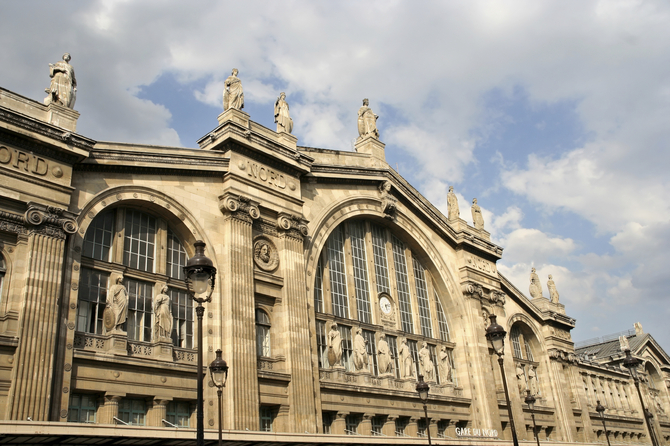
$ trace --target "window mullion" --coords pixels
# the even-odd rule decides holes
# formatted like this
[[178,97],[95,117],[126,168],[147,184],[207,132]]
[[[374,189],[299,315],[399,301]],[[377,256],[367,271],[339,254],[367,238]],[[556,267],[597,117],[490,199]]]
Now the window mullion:
[[343,224],[344,230],[344,251],[347,292],[347,296],[349,307],[349,318],[358,320],[358,303],[356,300],[355,281],[353,269],[353,265],[352,250],[349,226],[348,224]]
[[154,266],[156,274],[168,275],[167,268],[167,248],[168,244],[167,235],[167,222],[162,219],[157,219],[157,224],[154,247],[155,251],[154,256]]
[[378,298],[376,272],[374,262],[374,255],[371,231],[371,224],[366,220],[364,225],[365,235],[366,256],[368,273],[368,292],[371,297],[370,301],[371,309],[371,323],[376,324],[380,324],[380,318]]
[[125,208],[116,208],[116,220],[114,226],[115,230],[114,239],[112,242],[112,262],[118,264],[123,264],[124,249],[125,235]]
[[419,316],[420,307],[418,304],[417,292],[416,287],[413,263],[413,254],[409,248],[405,247],[404,251],[410,295],[410,305],[412,310],[412,319],[413,327],[419,327],[414,329],[415,331],[422,334],[421,323]]
[[323,301],[323,313],[334,314],[333,310],[331,288],[330,272],[329,257],[327,254],[328,248],[328,243],[327,240],[321,251],[320,256],[322,264],[322,279]]

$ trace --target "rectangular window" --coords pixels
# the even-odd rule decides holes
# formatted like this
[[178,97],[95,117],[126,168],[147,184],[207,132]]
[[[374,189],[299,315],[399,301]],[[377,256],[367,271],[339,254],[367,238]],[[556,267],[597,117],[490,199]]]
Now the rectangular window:
[[369,358],[369,370],[374,376],[378,376],[378,369],[376,352],[377,352],[375,336],[374,332],[366,330],[362,330],[362,335],[367,342],[367,346],[366,347]]
[[179,240],[169,228],[167,234],[167,273],[169,277],[180,280],[184,279],[183,267],[185,266],[188,259],[184,248]]
[[437,293],[435,290],[435,300],[438,313],[438,324],[439,330],[440,340],[445,341],[449,341],[449,330],[445,314]]
[[345,433],[348,435],[358,435],[358,426],[360,422],[360,417],[361,416],[357,415],[350,414],[345,416]]
[[408,339],[407,344],[410,350],[412,357],[414,361],[415,369],[414,371],[415,377],[419,375],[419,362],[417,345],[417,341]]
[[325,434],[330,434],[331,432],[331,428],[333,420],[333,413],[331,412],[322,412],[322,416],[323,432]]
[[257,350],[257,356],[271,357],[270,329],[271,328],[269,316],[262,310],[256,309],[256,328]]
[[402,437],[406,436],[405,434],[405,430],[408,424],[409,420],[405,417],[400,418],[400,417],[395,420],[395,435],[398,436]]
[[397,237],[393,236],[392,239],[394,262],[396,273],[396,279],[398,291],[398,296],[402,330],[409,333],[413,333],[412,308],[411,310],[410,291],[405,257],[404,244]]
[[146,408],[144,400],[138,399],[126,399],[121,400],[118,407],[119,419],[131,425],[145,426]]
[[113,236],[114,217],[115,213],[111,211],[100,215],[94,219],[91,225],[87,231],[83,246],[83,256],[104,261],[109,261]]
[[170,423],[175,425],[181,428],[186,428],[190,427],[190,423],[191,409],[190,411],[191,403],[189,402],[178,402],[174,401],[169,403],[166,408],[166,420]]
[[186,291],[179,289],[170,287],[168,291],[172,306],[173,323],[172,338],[173,344],[178,347],[191,349],[194,348],[193,335],[194,337],[194,318],[193,301],[189,296]]
[[327,358],[328,346],[327,341],[327,337],[326,322],[317,320],[316,323],[316,335],[317,339],[318,359],[318,363],[320,368],[326,368],[330,365]]
[[80,287],[78,295],[77,322],[77,330],[83,332],[98,334],[103,334],[103,314],[106,304],[108,281],[109,283],[109,274],[103,272],[82,268],[80,279]]
[[353,346],[351,332],[351,328],[347,326],[338,325],[338,330],[340,331],[342,342],[342,364],[345,368],[346,371],[354,371],[355,369],[353,362]]
[[373,252],[375,268],[375,273],[377,284],[377,292],[380,293],[385,292],[390,294],[389,276],[386,249],[386,234],[384,229],[376,225],[371,225],[371,229]]
[[322,264],[321,259],[319,259],[316,270],[315,274],[314,297],[314,304],[315,312],[323,313],[324,310],[323,305],[323,277]]
[[419,317],[422,335],[428,337],[432,337],[432,326],[426,279],[425,278],[425,270],[419,261],[412,255],[413,270],[415,278],[415,282],[417,295],[417,301],[419,309]]
[[366,255],[365,236],[364,224],[359,222],[353,222],[348,225],[350,236],[356,300],[357,304],[358,320],[365,323],[371,323],[371,317]]
[[373,436],[381,436],[384,423],[385,423],[385,417],[383,416],[376,416],[371,418],[371,432]]
[[70,398],[68,417],[68,422],[92,423],[96,423],[96,417],[97,405],[96,401],[97,397],[95,395],[77,394],[72,394]]
[[124,257],[123,261],[125,266],[147,272],[154,272],[155,244],[156,219],[150,215],[137,211],[127,209],[126,214],[124,246]]
[[341,226],[337,226],[333,231],[329,237],[327,244],[327,250],[328,254],[332,302],[333,314],[338,317],[349,318],[349,312],[344,251],[344,238]]
[[389,350],[392,357],[393,367],[393,373],[398,380],[400,377],[400,370],[398,353],[397,342],[397,338],[393,336],[386,335],[386,340],[389,346]]
[[127,332],[129,340],[151,342],[152,311],[153,284],[135,280],[127,279],[126,283],[128,294],[128,303]]
[[426,431],[426,421],[423,417],[417,420],[417,428],[418,432],[417,432],[419,437],[425,437],[427,436]]
[[272,432],[272,428],[274,416],[273,409],[271,406],[260,406],[260,431],[267,432]]

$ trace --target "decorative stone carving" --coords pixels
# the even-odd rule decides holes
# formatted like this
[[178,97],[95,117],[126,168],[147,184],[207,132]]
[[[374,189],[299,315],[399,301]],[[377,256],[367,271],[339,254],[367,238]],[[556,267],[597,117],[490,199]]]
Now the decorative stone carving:
[[127,317],[128,299],[128,293],[123,283],[124,277],[122,276],[117,277],[115,285],[111,286],[107,295],[106,302],[106,306],[103,317],[105,328],[108,333],[123,333],[121,326],[126,322]]
[[404,379],[408,379],[414,377],[415,373],[415,363],[413,358],[409,347],[406,338],[401,338],[401,344],[398,350],[398,352],[401,362],[401,370],[400,377]]
[[482,230],[484,229],[484,220],[482,214],[481,209],[477,203],[477,199],[474,198],[472,204],[471,210],[472,214],[473,222],[475,229]]
[[630,347],[629,342],[626,336],[619,336],[620,349],[622,352],[629,351],[630,351]]
[[652,393],[650,392],[649,396],[657,410],[659,414],[665,414],[665,410],[664,409],[661,401],[657,393]]
[[440,376],[442,383],[447,382],[452,382],[452,378],[451,376],[452,370],[449,355],[446,346],[442,346],[438,355],[438,361]]
[[278,229],[285,231],[291,235],[297,238],[307,237],[309,234],[309,230],[307,225],[308,221],[300,216],[292,214],[286,213],[280,213],[277,220],[277,225]]
[[360,371],[368,368],[369,360],[367,349],[368,341],[363,338],[361,328],[356,328],[356,334],[354,338],[354,349],[353,360],[356,371]]
[[503,292],[495,290],[490,291],[490,299],[489,299],[491,303],[496,304],[503,306],[506,302],[506,294]]
[[422,342],[422,348],[418,351],[419,361],[419,366],[420,372],[424,377],[426,381],[434,381],[434,364],[432,360],[430,355],[430,351],[427,346],[427,342]]
[[541,283],[534,267],[531,270],[529,292],[532,298],[543,298],[542,294]]
[[49,64],[49,73],[51,80],[50,86],[44,90],[48,95],[44,100],[45,106],[54,103],[73,109],[76,99],[77,85],[73,67],[69,63],[71,57],[69,53],[65,53],[62,57],[63,60],[53,64]]
[[558,293],[556,288],[555,283],[553,280],[552,275],[548,275],[548,279],[547,286],[549,291],[550,297],[551,302],[556,304],[559,303],[559,293]]
[[474,298],[483,298],[484,292],[482,286],[476,283],[472,282],[466,282],[463,286],[463,293],[468,296]]
[[231,75],[226,80],[223,95],[223,109],[225,111],[231,108],[241,110],[244,108],[244,98],[243,89],[241,81],[237,76],[239,72],[238,69],[234,68]]
[[255,238],[254,245],[253,256],[255,264],[264,271],[271,272],[277,269],[279,262],[278,250],[272,241],[267,237],[262,235]]
[[378,117],[369,106],[369,101],[367,98],[363,100],[363,105],[359,108],[358,115],[358,130],[361,138],[370,137],[377,139],[379,139],[379,133],[376,124]]
[[331,329],[328,334],[328,360],[331,367],[332,368],[339,366],[341,361],[342,355],[342,339],[336,323],[331,324]]
[[171,310],[171,303],[170,298],[167,294],[168,290],[168,286],[164,285],[161,290],[161,293],[156,296],[154,300],[153,310],[155,317],[155,321],[154,332],[156,341],[171,342],[171,336],[173,324],[173,316]]
[[397,209],[397,200],[391,193],[392,185],[390,181],[384,181],[379,185],[379,189],[380,197],[382,205],[382,211],[386,214],[390,216],[394,216]]
[[274,122],[277,123],[277,133],[281,132],[292,133],[293,125],[293,121],[290,117],[289,112],[289,106],[286,100],[286,95],[283,91],[278,98],[275,103],[274,110]]
[[384,334],[382,334],[379,341],[377,345],[377,359],[378,363],[379,375],[392,374],[392,357],[390,349]]
[[76,221],[76,215],[63,209],[51,206],[48,206],[36,203],[30,203],[24,217],[27,223],[34,226],[36,230],[50,236],[63,239],[69,234],[73,234],[77,232],[78,228]]
[[449,185],[449,191],[447,195],[448,219],[451,221],[458,220],[460,214],[457,196],[454,192],[454,187]]
[[250,223],[260,217],[260,212],[258,207],[258,203],[245,196],[233,194],[226,194],[219,197],[219,208],[222,212],[230,214],[233,217]]
[[532,395],[539,395],[540,391],[539,390],[539,386],[538,377],[535,369],[533,365],[529,365],[528,372],[528,385]]

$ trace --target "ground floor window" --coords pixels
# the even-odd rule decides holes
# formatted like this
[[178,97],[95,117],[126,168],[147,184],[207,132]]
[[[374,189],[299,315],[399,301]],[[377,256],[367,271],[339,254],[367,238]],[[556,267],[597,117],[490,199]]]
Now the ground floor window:
[[322,415],[323,433],[326,434],[331,434],[331,428],[333,420],[334,417],[332,412],[323,412]]
[[395,420],[395,435],[398,436],[405,436],[405,430],[407,426],[409,421],[408,418],[404,417],[400,417]]
[[372,418],[371,423],[372,427],[371,429],[372,435],[382,435],[382,429],[385,421],[385,417],[381,416],[376,416]]
[[146,410],[146,404],[144,400],[140,399],[132,399],[124,398],[119,403],[119,419],[128,424],[132,425],[145,426]]
[[95,423],[96,421],[97,401],[96,403],[97,398],[95,395],[77,394],[72,394],[70,398],[68,418],[68,422]]
[[358,426],[360,422],[360,416],[350,414],[345,417],[345,433],[348,435],[358,435]]
[[191,404],[188,402],[171,402],[167,404],[166,413],[166,418],[168,422],[179,427],[190,427],[190,420],[191,412],[190,408]]
[[273,408],[269,406],[260,406],[260,431],[268,432],[272,432],[273,418],[274,420]]

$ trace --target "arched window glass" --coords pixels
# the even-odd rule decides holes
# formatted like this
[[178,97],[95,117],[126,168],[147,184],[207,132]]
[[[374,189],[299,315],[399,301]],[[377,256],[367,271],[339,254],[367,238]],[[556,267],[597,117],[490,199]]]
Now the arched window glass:
[[437,291],[434,291],[434,295],[437,308],[438,318],[438,322],[440,337],[441,341],[449,341],[449,330],[447,322],[442,305],[440,301],[438,296]]
[[425,277],[424,269],[420,262],[413,257],[413,267],[416,289],[419,312],[419,317],[422,335],[428,337],[432,337],[432,327],[429,302],[428,297],[428,292]]
[[332,304],[333,312],[338,317],[349,318],[349,311],[345,264],[344,245],[344,235],[341,226],[337,226],[331,234],[328,240],[328,256],[330,276]]
[[534,361],[534,360],[531,348],[529,343],[524,336],[524,345],[525,347],[526,359],[530,361]]
[[396,272],[396,279],[398,291],[398,296],[401,320],[402,330],[409,333],[413,333],[413,325],[410,293],[405,254],[404,249],[404,245],[397,237],[393,236],[392,241],[394,264]]
[[172,231],[168,228],[167,235],[167,273],[169,277],[176,279],[183,280],[184,276],[183,268],[186,264],[187,258],[186,252],[182,244]]
[[358,313],[358,320],[365,323],[371,323],[371,318],[369,292],[369,286],[367,272],[366,250],[364,225],[360,222],[353,222],[348,226],[350,235],[354,279],[357,309]]
[[512,342],[513,350],[513,357],[520,359],[524,359],[522,353],[520,339],[520,329],[516,326],[511,329],[510,337]]
[[110,256],[114,230],[114,212],[110,211],[102,214],[95,218],[88,230],[85,237],[83,247],[83,256],[92,258],[97,260],[110,261]]
[[315,311],[321,313],[324,311],[323,304],[323,269],[321,259],[318,260],[315,276],[314,297],[314,305]]
[[137,269],[141,271],[154,272],[155,245],[156,223],[156,219],[151,215],[138,211],[128,209],[126,210],[123,264],[131,268]]
[[376,225],[371,225],[371,230],[375,271],[377,282],[377,292],[380,293],[385,292],[390,294],[389,278],[386,245],[386,237],[384,229]]
[[267,313],[264,310],[256,309],[256,327],[257,349],[257,356],[271,357],[270,338],[270,327],[271,329],[270,319]]

